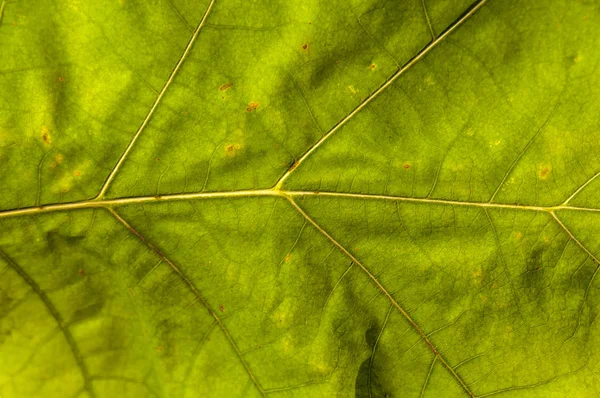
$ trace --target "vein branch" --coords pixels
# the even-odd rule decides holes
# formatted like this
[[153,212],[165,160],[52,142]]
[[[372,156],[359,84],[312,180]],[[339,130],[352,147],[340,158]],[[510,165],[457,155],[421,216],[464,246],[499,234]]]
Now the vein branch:
[[91,379],[88,368],[83,359],[82,354],[74,338],[57,308],[48,296],[37,283],[30,277],[26,271],[4,252],[0,249],[0,256],[31,288],[40,299],[56,323],[59,329],[63,335],[77,366],[80,370],[83,380],[83,390],[87,391],[91,398],[95,398],[96,394],[92,386]]
[[433,40],[401,68],[397,71],[381,86],[364,100],[352,111],[335,125],[302,155],[298,159],[279,179],[274,185],[275,189],[281,188],[284,182],[291,174],[295,170],[317,149],[358,113],[390,86],[397,79],[428,54],[435,47],[479,10],[488,0],[480,0],[472,6],[470,10],[452,24],[438,37]]
[[182,65],[187,57],[203,26],[204,26],[208,16],[216,0],[211,0],[211,1],[198,25],[188,43],[185,49],[160,92],[156,98],[153,104],[142,123],[108,176],[96,198],[98,200],[102,198],[105,194],[116,175],[138,139],[141,135],[161,101]]
[[265,392],[253,373],[248,364],[243,357],[236,343],[218,315],[215,311],[201,294],[189,278],[168,258],[153,244],[134,228],[112,208],[108,208],[109,212],[125,227],[143,243],[163,260],[181,279],[204,306],[208,311],[223,333],[237,356],[254,385],[262,396],[266,396]]
[[438,359],[448,370],[452,375],[460,384],[464,390],[468,393],[470,397],[474,397],[474,395],[464,381],[453,368],[448,363],[440,353],[438,349],[423,331],[421,328],[391,294],[367,268],[352,254],[334,238],[327,232],[315,221],[295,202],[291,196],[284,195],[291,205],[310,223],[337,248],[344,254],[355,264],[359,266],[360,268],[384,295],[392,305],[406,320],[419,335]]

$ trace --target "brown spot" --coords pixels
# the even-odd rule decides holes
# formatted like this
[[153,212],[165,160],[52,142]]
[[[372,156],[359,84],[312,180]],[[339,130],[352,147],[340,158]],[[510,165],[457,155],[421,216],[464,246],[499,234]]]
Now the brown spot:
[[287,253],[284,260],[285,262],[289,262],[291,259],[291,253]]
[[339,65],[341,61],[340,60],[336,60],[335,62],[338,66]]
[[77,177],[81,175],[82,174],[78,171],[76,171],[72,174]]
[[275,143],[274,145],[273,143],[273,148],[278,149],[279,148],[279,144]]
[[51,139],[49,129],[46,127],[42,127],[42,133],[41,137],[45,144],[51,144]]
[[232,84],[234,83],[226,83],[219,87],[220,92],[221,91],[225,91],[234,85]]
[[54,161],[50,164],[50,168],[56,168],[58,165],[59,164],[55,161]]
[[222,303],[220,306],[219,304],[219,309],[221,312],[225,312],[225,307]]
[[587,21],[589,18],[589,16],[584,16],[583,19],[585,21]]
[[515,239],[518,240],[522,239],[523,237],[523,233],[519,231],[519,233],[518,231],[515,235]]
[[411,164],[407,163],[404,163],[402,167],[405,169],[409,169],[411,168]]
[[259,107],[259,103],[255,102],[250,102],[247,108],[246,107],[246,112],[250,112],[257,109]]
[[313,22],[308,22],[309,25],[313,24],[311,23]]
[[261,347],[260,343],[258,346],[259,350]]
[[159,352],[164,350],[165,349],[161,346],[159,347],[157,347],[156,350],[157,351]]
[[234,144],[230,144],[225,146],[225,154],[229,156],[235,156],[241,147],[241,145],[236,143]]
[[63,82],[64,80],[65,79],[61,76],[59,76],[58,79],[59,82]]
[[161,158],[159,157],[158,156],[155,160],[157,161],[155,162],[160,162]]
[[288,168],[288,172],[292,172],[297,166],[298,168],[299,163],[298,161],[294,161],[290,167]]
[[372,71],[376,69],[376,65],[375,64],[371,64],[369,67],[369,69],[373,70]]
[[306,43],[305,42],[302,46],[303,51],[304,50],[307,50],[308,48],[308,44]]
[[84,277],[85,275],[85,273],[83,269],[80,269],[78,272],[78,274],[81,276],[79,277]]
[[551,170],[551,168],[547,166],[543,168],[542,169],[540,172],[540,176],[542,179],[546,179],[548,176]]

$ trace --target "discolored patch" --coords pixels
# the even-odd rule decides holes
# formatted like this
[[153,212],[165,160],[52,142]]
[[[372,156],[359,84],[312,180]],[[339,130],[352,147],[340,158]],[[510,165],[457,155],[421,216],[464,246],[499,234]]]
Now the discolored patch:
[[302,49],[305,51],[309,50],[308,49],[308,45],[309,44],[305,43],[302,45]]
[[221,312],[225,312],[225,306],[222,304],[219,305],[219,309]]
[[223,84],[223,85],[219,87],[220,92],[221,91],[225,91],[234,85],[233,84],[233,83],[230,82],[230,83]]
[[241,148],[241,145],[237,143],[233,143],[235,144],[229,144],[225,146],[225,154],[228,156],[234,156],[238,153]]
[[41,130],[41,136],[42,140],[45,144],[50,145],[51,143],[51,139],[50,132],[48,128],[49,127],[44,126]]
[[246,110],[246,112],[252,112],[254,110],[259,109],[257,108],[261,105],[257,102],[250,102],[247,107]]
[[289,262],[291,259],[291,253],[287,253],[284,260],[285,262]]
[[369,68],[372,72],[373,71],[377,68],[377,65],[373,63],[370,65],[369,64]]
[[410,163],[404,163],[402,167],[403,167],[403,169],[407,170],[411,168],[412,167]]
[[547,179],[550,174],[552,169],[551,166],[545,165],[539,167],[539,175],[540,179],[545,180]]

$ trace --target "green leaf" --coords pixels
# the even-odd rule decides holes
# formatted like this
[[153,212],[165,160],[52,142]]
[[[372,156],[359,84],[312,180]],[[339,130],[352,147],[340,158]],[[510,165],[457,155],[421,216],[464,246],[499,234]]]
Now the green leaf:
[[593,397],[600,388],[599,270],[600,247],[600,3],[596,0],[481,0],[471,5],[469,0],[205,0],[1,1],[0,12],[0,397],[488,397]]

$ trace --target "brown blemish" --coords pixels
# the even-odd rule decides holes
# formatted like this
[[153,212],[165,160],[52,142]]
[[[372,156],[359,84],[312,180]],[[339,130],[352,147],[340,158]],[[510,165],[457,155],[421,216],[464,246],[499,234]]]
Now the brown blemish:
[[157,346],[156,351],[160,352],[164,350],[165,349],[161,346],[162,347],[158,347]]
[[335,61],[336,65],[339,65],[341,61],[339,60],[337,60]]
[[160,162],[161,158],[159,157],[158,156],[155,160],[157,161],[155,162]]
[[258,108],[260,104],[257,102],[250,102],[247,108],[246,107],[246,112],[250,112],[257,109]]
[[236,143],[237,144],[230,144],[225,146],[225,151],[226,155],[233,156],[235,156],[238,151],[241,147],[241,145]]
[[59,76],[58,79],[59,82],[63,82],[64,80],[65,79],[61,76]]
[[518,231],[515,235],[515,239],[517,240],[521,240],[523,237],[523,233],[519,231],[519,233]]
[[220,306],[219,304],[219,309],[221,312],[225,312],[225,307],[222,303]]
[[49,129],[46,127],[42,127],[42,136],[41,134],[42,139],[45,144],[50,145],[51,143],[51,139]]
[[58,165],[59,164],[55,161],[54,161],[50,164],[50,168],[56,168]]
[[407,163],[404,163],[402,167],[404,168],[402,169],[406,169],[406,170],[411,168],[411,164]]
[[298,168],[299,163],[298,161],[294,161],[290,167],[288,168],[288,172],[292,172],[297,166]]
[[551,168],[548,166],[544,167],[543,167],[540,172],[540,178],[545,179],[547,178],[551,171]]
[[78,272],[78,274],[81,275],[79,276],[83,278],[85,275],[85,273],[83,269],[80,269]]
[[305,43],[302,45],[302,49],[306,51],[308,49],[308,45],[309,44]]
[[226,83],[219,87],[220,92],[221,91],[225,91],[234,85],[232,84],[234,83]]
[[78,177],[82,174],[78,171],[76,171],[72,174],[76,177]]
[[375,70],[377,66],[375,64],[371,64],[369,67],[370,70],[373,71]]

